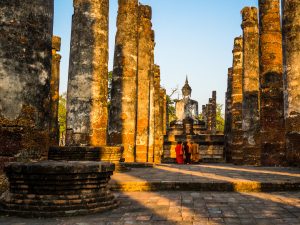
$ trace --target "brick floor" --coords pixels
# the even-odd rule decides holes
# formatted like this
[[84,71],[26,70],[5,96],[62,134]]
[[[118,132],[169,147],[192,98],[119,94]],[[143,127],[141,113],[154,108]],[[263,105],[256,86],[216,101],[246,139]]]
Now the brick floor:
[[[276,168],[256,167],[236,166],[225,164],[177,165],[162,164],[151,168],[135,168],[129,172],[112,175],[111,187],[124,191],[115,192],[121,203],[119,208],[109,212],[81,217],[45,219],[29,219],[9,217],[0,214],[0,225],[7,225],[97,225],[137,225],[141,224],[158,225],[180,224],[197,225],[214,224],[219,225],[223,224],[268,225],[300,225],[300,191],[291,192],[288,190],[300,190],[300,168]],[[274,191],[283,189],[283,192],[262,193],[269,190]],[[138,189],[141,192],[130,192]],[[211,192],[215,189],[219,192]],[[164,189],[169,191],[159,191]],[[182,189],[186,191],[177,191]]]
[[262,193],[239,193],[229,192],[225,193],[217,192],[181,192],[176,191],[172,192],[136,192],[118,193],[116,194],[121,203],[119,208],[109,212],[81,217],[45,219],[28,219],[0,216],[0,225],[35,225],[39,224],[46,225],[137,225],[143,224],[158,225],[180,224],[195,225],[215,224],[218,225],[224,224],[261,225],[300,225],[300,192],[284,192]]

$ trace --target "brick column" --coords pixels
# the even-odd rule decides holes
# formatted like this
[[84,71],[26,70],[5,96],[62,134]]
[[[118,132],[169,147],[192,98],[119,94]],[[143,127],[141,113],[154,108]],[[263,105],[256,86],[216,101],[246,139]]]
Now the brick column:
[[112,83],[109,128],[110,143],[113,145],[118,145],[122,144],[124,147],[124,157],[127,162],[135,162],[136,126],[137,98],[137,65],[138,43],[138,0],[119,0],[119,6],[117,22],[117,31],[115,43],[115,51],[114,62],[113,79]]
[[148,162],[154,162],[154,155],[155,137],[155,104],[154,99],[155,95],[154,78],[154,71],[155,67],[154,62],[154,51],[155,43],[154,38],[155,40],[155,34],[153,30],[152,31],[152,43],[151,62],[150,80],[150,84],[149,86],[150,90],[149,95],[149,135],[148,142],[149,140],[148,149]]
[[70,60],[68,85],[67,104],[67,128],[73,132],[71,143],[65,143],[68,145],[87,145],[98,146],[106,144],[107,116],[108,118],[107,107],[108,57],[108,24],[109,0],[74,0],[74,13],[72,23],[72,30]]
[[151,56],[152,54],[152,25],[151,21],[152,15],[151,7],[143,5],[139,5],[139,28],[138,33],[139,37],[138,50],[138,75],[137,79],[138,84],[137,91],[137,119],[136,142],[136,162],[147,162],[148,147],[149,141],[149,108],[150,80],[150,75],[152,64]]
[[59,94],[60,70],[60,65],[61,55],[57,53],[60,49],[61,45],[61,38],[56,36],[53,36],[52,41],[52,71],[50,83],[50,104],[50,137],[50,145],[53,146],[59,145],[59,134],[60,136],[59,129],[58,116]]
[[163,94],[162,95],[163,101],[162,105],[163,109],[163,135],[166,135],[167,134],[168,120],[167,104],[167,97],[166,90],[164,89],[162,90]]
[[214,91],[212,92],[212,96],[211,100],[212,98],[211,104],[212,102],[212,119],[211,124],[212,122],[211,127],[212,133],[215,134],[216,132],[216,125],[217,109],[217,95],[216,91]]
[[300,36],[299,32],[300,24],[300,0],[282,0],[283,24],[283,38],[284,68],[284,72],[286,91],[285,116],[286,124],[286,135],[287,157],[288,161],[290,165],[300,165]]
[[282,38],[280,20],[279,0],[259,0],[259,18],[260,40],[260,96],[261,100],[260,105],[260,116],[262,157],[262,165],[268,166],[283,165],[286,160],[285,147],[285,134],[284,111],[283,82],[282,49]]
[[207,127],[207,112],[206,105],[202,105],[202,114],[203,120],[205,123],[206,129]]
[[51,75],[53,15],[53,8],[54,4],[53,0],[35,1],[21,1],[1,0],[0,5],[0,100],[0,171],[2,170],[4,162],[16,160],[20,161],[37,160],[44,159],[47,155],[49,140],[50,81]]
[[260,141],[259,114],[259,39],[258,16],[258,12],[257,8],[253,7],[245,7],[241,12],[243,20],[242,24],[243,34],[243,46],[244,50],[243,55],[243,100],[242,109],[243,125],[243,150],[244,162],[245,164],[260,165],[261,155]]
[[232,103],[232,113],[231,128],[232,133],[230,146],[232,162],[236,164],[241,164],[243,161],[243,153],[242,148],[243,142],[242,119],[242,98],[243,100],[242,91],[242,84],[243,62],[243,37],[238,37],[234,39],[233,60],[232,83],[232,97],[231,95]]
[[161,157],[161,150],[162,152],[161,146],[162,126],[162,110],[161,112],[162,106],[161,102],[160,81],[160,68],[157,64],[154,67],[154,124],[155,131],[154,134],[154,162],[156,163],[160,163]]
[[232,92],[232,68],[230,68],[228,69],[227,88],[226,96],[225,113],[225,125],[224,129],[225,147],[225,156],[227,161],[230,162],[231,162],[231,151],[230,147],[231,137],[232,111],[232,98],[231,100]]

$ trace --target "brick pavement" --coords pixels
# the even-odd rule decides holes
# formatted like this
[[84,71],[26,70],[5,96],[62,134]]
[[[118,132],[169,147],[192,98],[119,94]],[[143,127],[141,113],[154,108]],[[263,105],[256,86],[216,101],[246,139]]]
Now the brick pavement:
[[[276,225],[280,224],[289,225],[300,225],[300,193],[299,189],[300,179],[300,168],[276,168],[256,167],[236,166],[225,164],[177,165],[162,164],[151,168],[134,168],[130,172],[115,174],[111,183],[112,187],[121,187],[124,191],[115,193],[121,202],[120,207],[110,212],[86,216],[67,218],[39,219],[25,219],[0,215],[0,225],[7,225],[106,225],[136,225],[143,224],[156,225],[185,224],[193,225],[220,224]],[[261,193],[268,189],[266,185],[273,188],[286,190],[283,192]],[[299,191],[288,192],[291,187]],[[129,192],[135,190],[148,192]],[[164,188],[169,191],[159,191]],[[215,188],[219,192],[212,192]],[[186,191],[177,191],[181,189]]]
[[121,202],[120,207],[110,212],[86,216],[67,218],[39,219],[28,219],[0,216],[0,225],[35,225],[39,224],[46,225],[143,225],[169,225],[173,224],[192,225],[203,225],[210,224],[221,225],[225,224],[234,225],[238,224],[245,225],[300,225],[300,192],[284,192],[262,193],[239,193],[229,192],[225,193],[217,192],[137,192],[117,193],[118,198]]

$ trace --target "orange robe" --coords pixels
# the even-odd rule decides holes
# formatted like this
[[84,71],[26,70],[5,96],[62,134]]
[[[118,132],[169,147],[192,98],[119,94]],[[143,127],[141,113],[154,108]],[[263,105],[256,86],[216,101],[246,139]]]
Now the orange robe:
[[177,144],[176,149],[175,147],[176,155],[176,162],[179,164],[184,164],[183,152],[183,148],[181,144]]

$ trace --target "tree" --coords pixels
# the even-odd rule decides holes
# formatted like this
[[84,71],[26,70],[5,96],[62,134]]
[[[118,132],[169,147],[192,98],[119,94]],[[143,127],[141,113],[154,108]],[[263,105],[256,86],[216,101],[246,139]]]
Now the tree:
[[223,105],[221,104],[217,104],[217,108],[216,121],[216,130],[220,132],[224,132],[224,128],[225,124],[224,115],[223,117],[222,111]]
[[58,116],[59,128],[60,134],[60,138],[65,133],[66,129],[66,112],[67,114],[66,105],[66,93],[62,93],[64,94],[60,95],[59,99]]
[[178,93],[179,88],[177,87],[173,89],[172,88],[171,94],[167,95],[167,107],[169,119],[170,123],[171,122],[175,120],[177,120],[176,115],[176,109],[175,107],[177,99],[173,99],[172,96],[176,93]]

